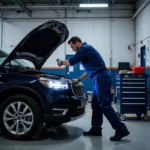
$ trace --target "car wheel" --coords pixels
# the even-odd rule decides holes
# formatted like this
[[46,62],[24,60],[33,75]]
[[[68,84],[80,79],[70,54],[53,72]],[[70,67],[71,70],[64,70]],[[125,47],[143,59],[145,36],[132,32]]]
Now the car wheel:
[[0,119],[2,131],[4,134],[15,139],[19,140],[24,139],[31,138],[37,133],[41,126],[42,121],[41,116],[41,110],[38,104],[32,98],[25,95],[15,95],[6,99],[2,105],[0,109]]

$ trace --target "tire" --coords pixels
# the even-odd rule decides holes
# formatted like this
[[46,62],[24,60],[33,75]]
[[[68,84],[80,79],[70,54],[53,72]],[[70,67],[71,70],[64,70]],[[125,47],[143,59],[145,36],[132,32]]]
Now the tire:
[[30,97],[26,95],[21,94],[17,94],[7,98],[2,105],[0,109],[0,120],[2,132],[7,136],[17,140],[29,139],[35,136],[38,132],[40,128],[42,123],[41,114],[41,110],[38,104]]
[[148,121],[150,118],[148,115],[144,115],[143,118],[144,121]]

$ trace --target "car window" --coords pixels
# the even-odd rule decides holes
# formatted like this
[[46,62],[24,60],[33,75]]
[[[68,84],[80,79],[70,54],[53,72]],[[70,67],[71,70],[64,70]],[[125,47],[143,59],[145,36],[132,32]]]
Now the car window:
[[17,66],[15,65],[20,66],[19,62],[18,64],[17,61],[13,61],[13,59],[10,63],[12,64],[10,65],[14,65]]
[[[17,60],[12,60],[10,63],[11,65],[15,66],[28,67],[30,66],[22,60],[20,59],[15,59]],[[8,57],[8,54],[5,52],[0,50],[0,66],[2,64],[4,60]],[[9,63],[6,64],[7,66]]]
[[[11,65],[15,66],[28,67],[28,66],[24,61],[20,60],[12,60],[10,63]],[[7,57],[2,57],[4,58],[0,58],[0,66],[6,58]],[[8,63],[6,64],[7,66],[8,64]]]
[[5,59],[6,58],[0,58],[0,66],[2,64]]

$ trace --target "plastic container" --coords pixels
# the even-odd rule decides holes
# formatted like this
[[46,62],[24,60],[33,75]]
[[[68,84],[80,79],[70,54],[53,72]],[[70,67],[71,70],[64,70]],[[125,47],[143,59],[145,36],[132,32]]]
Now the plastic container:
[[88,102],[92,102],[92,91],[87,91],[88,97]]
[[145,68],[141,66],[135,66],[137,67],[132,67],[132,70],[134,74],[144,74],[145,72]]

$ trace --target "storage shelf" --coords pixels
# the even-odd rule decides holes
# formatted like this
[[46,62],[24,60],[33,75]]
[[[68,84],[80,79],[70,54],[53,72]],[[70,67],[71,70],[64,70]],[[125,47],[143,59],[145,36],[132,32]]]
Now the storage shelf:
[[137,89],[140,89],[141,88],[145,89],[147,87],[122,87],[122,89],[132,89],[130,88],[135,89],[133,88]]
[[122,80],[138,80],[145,81],[145,79],[137,78],[122,78]]
[[131,97],[133,98],[123,98],[125,97],[122,98],[123,100],[128,99],[141,99],[139,100],[144,99],[146,98],[133,97],[135,98]]
[[130,93],[132,94],[137,93],[135,94],[147,93],[145,92],[121,92],[124,93],[128,93],[126,94]]
[[145,105],[147,103],[121,103],[124,105]]
[[138,82],[122,82],[122,84],[144,84],[146,83]]

